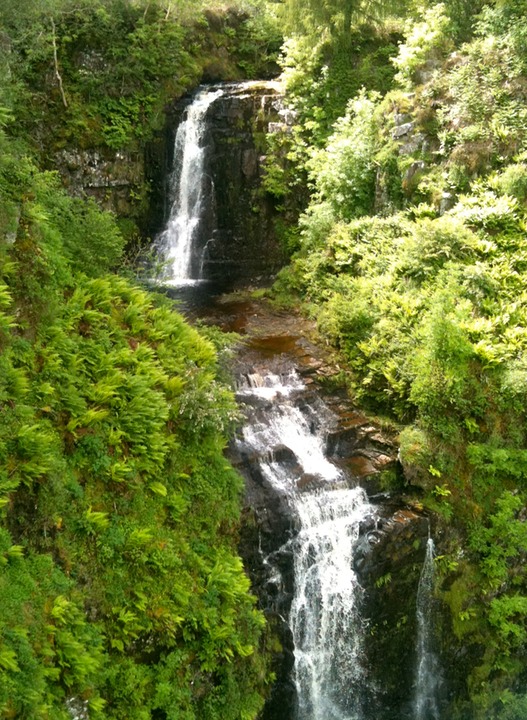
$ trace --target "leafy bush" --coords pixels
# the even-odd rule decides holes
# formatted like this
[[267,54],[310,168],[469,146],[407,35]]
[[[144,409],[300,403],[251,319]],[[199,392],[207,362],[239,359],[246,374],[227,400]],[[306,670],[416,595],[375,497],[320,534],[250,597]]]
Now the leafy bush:
[[427,62],[440,60],[451,49],[452,45],[448,35],[450,20],[445,11],[445,4],[439,3],[425,10],[421,21],[408,21],[405,33],[406,42],[400,44],[398,55],[392,60],[398,71],[394,79],[404,87],[410,88],[416,79],[416,72],[424,69]]
[[403,276],[421,283],[438,273],[445,263],[468,259],[478,247],[478,238],[461,222],[449,215],[434,219],[423,218],[415,224],[406,242],[402,246],[397,265],[397,272]]
[[489,180],[489,184],[494,188],[503,194],[511,196],[521,203],[525,203],[527,199],[527,166],[523,163],[513,163],[506,166],[502,172],[497,174]]
[[377,133],[378,132],[375,111],[379,98],[377,94],[362,92],[349,103],[346,115],[336,122],[334,132],[330,137],[324,150],[316,153],[308,165],[312,181],[320,198],[330,203],[336,218],[349,220],[353,217],[368,214],[373,208],[376,171],[375,155],[378,148]]
[[254,718],[262,704],[267,669],[258,649],[263,624],[235,549],[241,479],[222,455],[227,433],[238,416],[234,396],[219,379],[215,347],[174,312],[168,300],[150,294],[115,275],[102,275],[118,262],[123,242],[114,219],[90,202],[66,197],[53,173],[40,173],[18,145],[9,141],[0,129],[0,205],[10,211],[0,239],[0,346],[0,715],[22,719],[50,717],[66,720],[75,712],[109,720],[138,720],[158,714],[176,718]]

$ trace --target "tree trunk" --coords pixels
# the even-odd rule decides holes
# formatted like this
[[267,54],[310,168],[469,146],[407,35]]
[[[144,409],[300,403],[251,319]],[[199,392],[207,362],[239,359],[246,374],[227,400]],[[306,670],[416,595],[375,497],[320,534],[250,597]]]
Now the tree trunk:
[[55,76],[58,84],[62,99],[63,104],[65,108],[68,108],[68,103],[64,91],[62,79],[59,69],[58,60],[56,37],[56,29],[53,17],[50,19],[52,30],[52,41],[54,62]]
[[344,0],[344,26],[343,31],[346,38],[350,35],[354,5],[355,0]]

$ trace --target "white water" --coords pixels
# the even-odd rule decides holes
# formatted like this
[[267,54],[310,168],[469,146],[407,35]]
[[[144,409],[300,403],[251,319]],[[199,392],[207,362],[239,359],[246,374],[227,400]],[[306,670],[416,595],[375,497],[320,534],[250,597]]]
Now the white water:
[[163,282],[177,285],[193,284],[201,278],[201,260],[195,258],[195,243],[198,238],[205,208],[205,171],[206,149],[205,136],[207,111],[214,101],[223,94],[222,90],[201,90],[187,109],[185,118],[180,124],[176,134],[174,154],[174,171],[171,177],[171,192],[173,201],[167,226],[158,239],[158,243],[165,265]]
[[438,692],[441,681],[441,673],[437,656],[433,650],[433,624],[432,611],[434,568],[434,554],[435,550],[433,540],[428,538],[426,554],[419,581],[417,597],[417,658],[416,681],[414,708],[414,720],[440,720],[440,712],[438,704]]
[[[259,455],[262,474],[277,489],[287,494],[292,511],[297,517],[299,530],[292,542],[294,557],[294,591],[289,620],[294,642],[294,674],[299,706],[298,720],[362,720],[360,694],[367,682],[361,660],[365,627],[360,615],[360,602],[362,591],[353,568],[354,552],[361,521],[375,513],[362,488],[348,488],[340,470],[324,456],[324,432],[335,420],[325,405],[313,406],[301,399],[306,387],[296,374],[261,376],[255,373],[248,376],[239,393],[245,401],[251,396],[256,399],[258,419],[243,430],[243,442]],[[316,480],[317,490],[299,492],[297,483],[307,476]],[[285,462],[276,461],[273,449],[288,448]]]
[[295,644],[295,677],[299,699],[299,718],[303,720],[357,720],[362,717],[359,697],[362,685],[367,681],[361,662],[364,639],[364,625],[361,619],[360,608],[361,589],[353,568],[354,545],[358,538],[360,522],[373,512],[362,488],[353,488],[303,495],[296,505],[302,526],[295,543],[295,573],[296,589],[291,609],[290,622]]

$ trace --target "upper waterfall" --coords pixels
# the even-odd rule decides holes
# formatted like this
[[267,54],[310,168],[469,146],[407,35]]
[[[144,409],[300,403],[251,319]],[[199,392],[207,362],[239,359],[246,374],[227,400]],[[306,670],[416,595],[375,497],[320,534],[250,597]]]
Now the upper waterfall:
[[199,296],[203,288],[181,288],[190,285],[201,285],[200,281],[207,281],[208,288],[228,290],[238,283],[250,283],[255,278],[269,278],[285,263],[284,249],[276,234],[275,218],[276,214],[275,202],[269,193],[263,192],[264,160],[262,153],[262,138],[283,116],[283,99],[279,84],[271,81],[242,81],[200,88],[193,95],[175,102],[167,115],[166,145],[155,166],[167,170],[162,178],[157,174],[156,200],[155,245],[162,269],[157,278],[164,284],[176,286],[175,294]]
[[199,280],[202,276],[202,248],[195,246],[200,234],[206,202],[206,186],[211,182],[206,172],[207,143],[206,138],[206,114],[213,102],[224,93],[221,89],[212,90],[204,89],[199,92],[186,110],[186,116],[177,129],[174,152],[174,167],[170,180],[172,203],[169,219],[166,227],[159,237],[157,244],[166,263],[163,280],[178,285],[182,285]]

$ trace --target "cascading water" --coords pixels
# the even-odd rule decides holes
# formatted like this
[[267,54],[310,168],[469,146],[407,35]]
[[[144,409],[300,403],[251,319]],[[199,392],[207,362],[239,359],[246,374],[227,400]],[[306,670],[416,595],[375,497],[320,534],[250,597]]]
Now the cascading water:
[[324,455],[324,434],[335,420],[321,400],[311,402],[306,397],[306,387],[295,372],[285,374],[261,376],[256,373],[248,375],[239,391],[240,398],[255,407],[252,420],[244,429],[241,443],[252,456],[258,455],[261,473],[273,487],[286,494],[299,529],[290,542],[294,557],[294,591],[289,620],[294,642],[294,675],[298,700],[298,720],[361,720],[365,717],[362,706],[367,679],[361,660],[365,626],[360,614],[361,589],[354,571],[354,551],[361,523],[376,514],[361,487],[349,488],[341,470],[329,461]]
[[429,538],[427,544],[426,554],[419,581],[417,597],[417,664],[414,709],[414,720],[440,720],[440,711],[438,701],[438,693],[441,682],[441,673],[438,659],[433,649],[433,620],[432,615],[434,568],[434,556],[435,550],[433,540]]
[[206,137],[206,114],[213,102],[223,94],[222,89],[216,90],[201,90],[187,109],[185,118],[180,124],[176,133],[174,155],[174,170],[170,179],[171,193],[173,200],[169,218],[166,228],[160,235],[157,242],[162,257],[166,264],[163,281],[178,285],[190,284],[201,279],[202,249],[196,247],[202,228],[206,201],[206,184],[209,180],[205,171],[207,150]]
[[[239,390],[239,398],[253,408],[238,447],[238,461],[244,465],[248,486],[262,489],[266,503],[255,515],[262,556],[254,552],[257,583],[273,621],[278,619],[283,662],[277,684],[283,683],[277,702],[264,717],[272,720],[439,720],[436,656],[432,653],[430,602],[433,543],[421,573],[418,602],[418,669],[413,660],[414,624],[410,621],[405,638],[388,648],[395,627],[399,639],[406,624],[405,600],[415,597],[417,559],[399,552],[380,560],[375,537],[399,537],[394,528],[404,525],[406,548],[419,520],[408,511],[393,522],[386,520],[386,509],[371,506],[364,491],[327,458],[325,437],[329,431],[332,457],[354,459],[353,471],[366,477],[385,464],[370,465],[371,457],[386,458],[384,444],[379,451],[378,431],[356,413],[347,416],[345,429],[334,427],[337,418],[291,369],[281,344],[277,363],[257,351],[259,371],[249,372]],[[232,175],[216,174],[225,155],[219,151],[221,135],[234,139],[225,129],[244,119],[239,101],[245,84],[199,92],[189,106],[177,132],[175,143],[175,168],[170,181],[172,206],[167,226],[156,243],[167,266],[165,282],[177,287],[166,291],[177,297],[204,293],[200,281],[204,254],[208,279],[216,283],[210,269],[223,273],[231,260],[222,250],[224,238],[237,239],[229,247],[238,253],[244,232],[224,231],[232,197],[220,189],[245,187],[252,172],[256,174],[256,148],[242,145],[232,164],[242,181],[231,182]],[[398,566],[412,566],[412,586],[405,585],[405,596],[386,593],[387,601],[380,597],[386,578],[396,587]],[[224,98],[207,118],[208,109],[224,94]],[[232,96],[238,100],[235,108],[225,101]],[[399,614],[391,612],[389,605],[402,608]],[[214,154],[207,154],[214,138]],[[216,178],[216,193],[210,174]],[[371,454],[360,455],[361,448]]]
[[364,638],[364,628],[360,612],[361,589],[353,569],[354,546],[358,538],[360,524],[372,510],[361,488],[317,492],[300,496],[296,506],[300,521],[300,530],[295,542],[295,570],[296,590],[291,609],[290,622],[295,644],[295,675],[299,701],[299,717],[303,720],[347,720],[363,718],[362,705],[363,686],[366,680],[361,661]]

